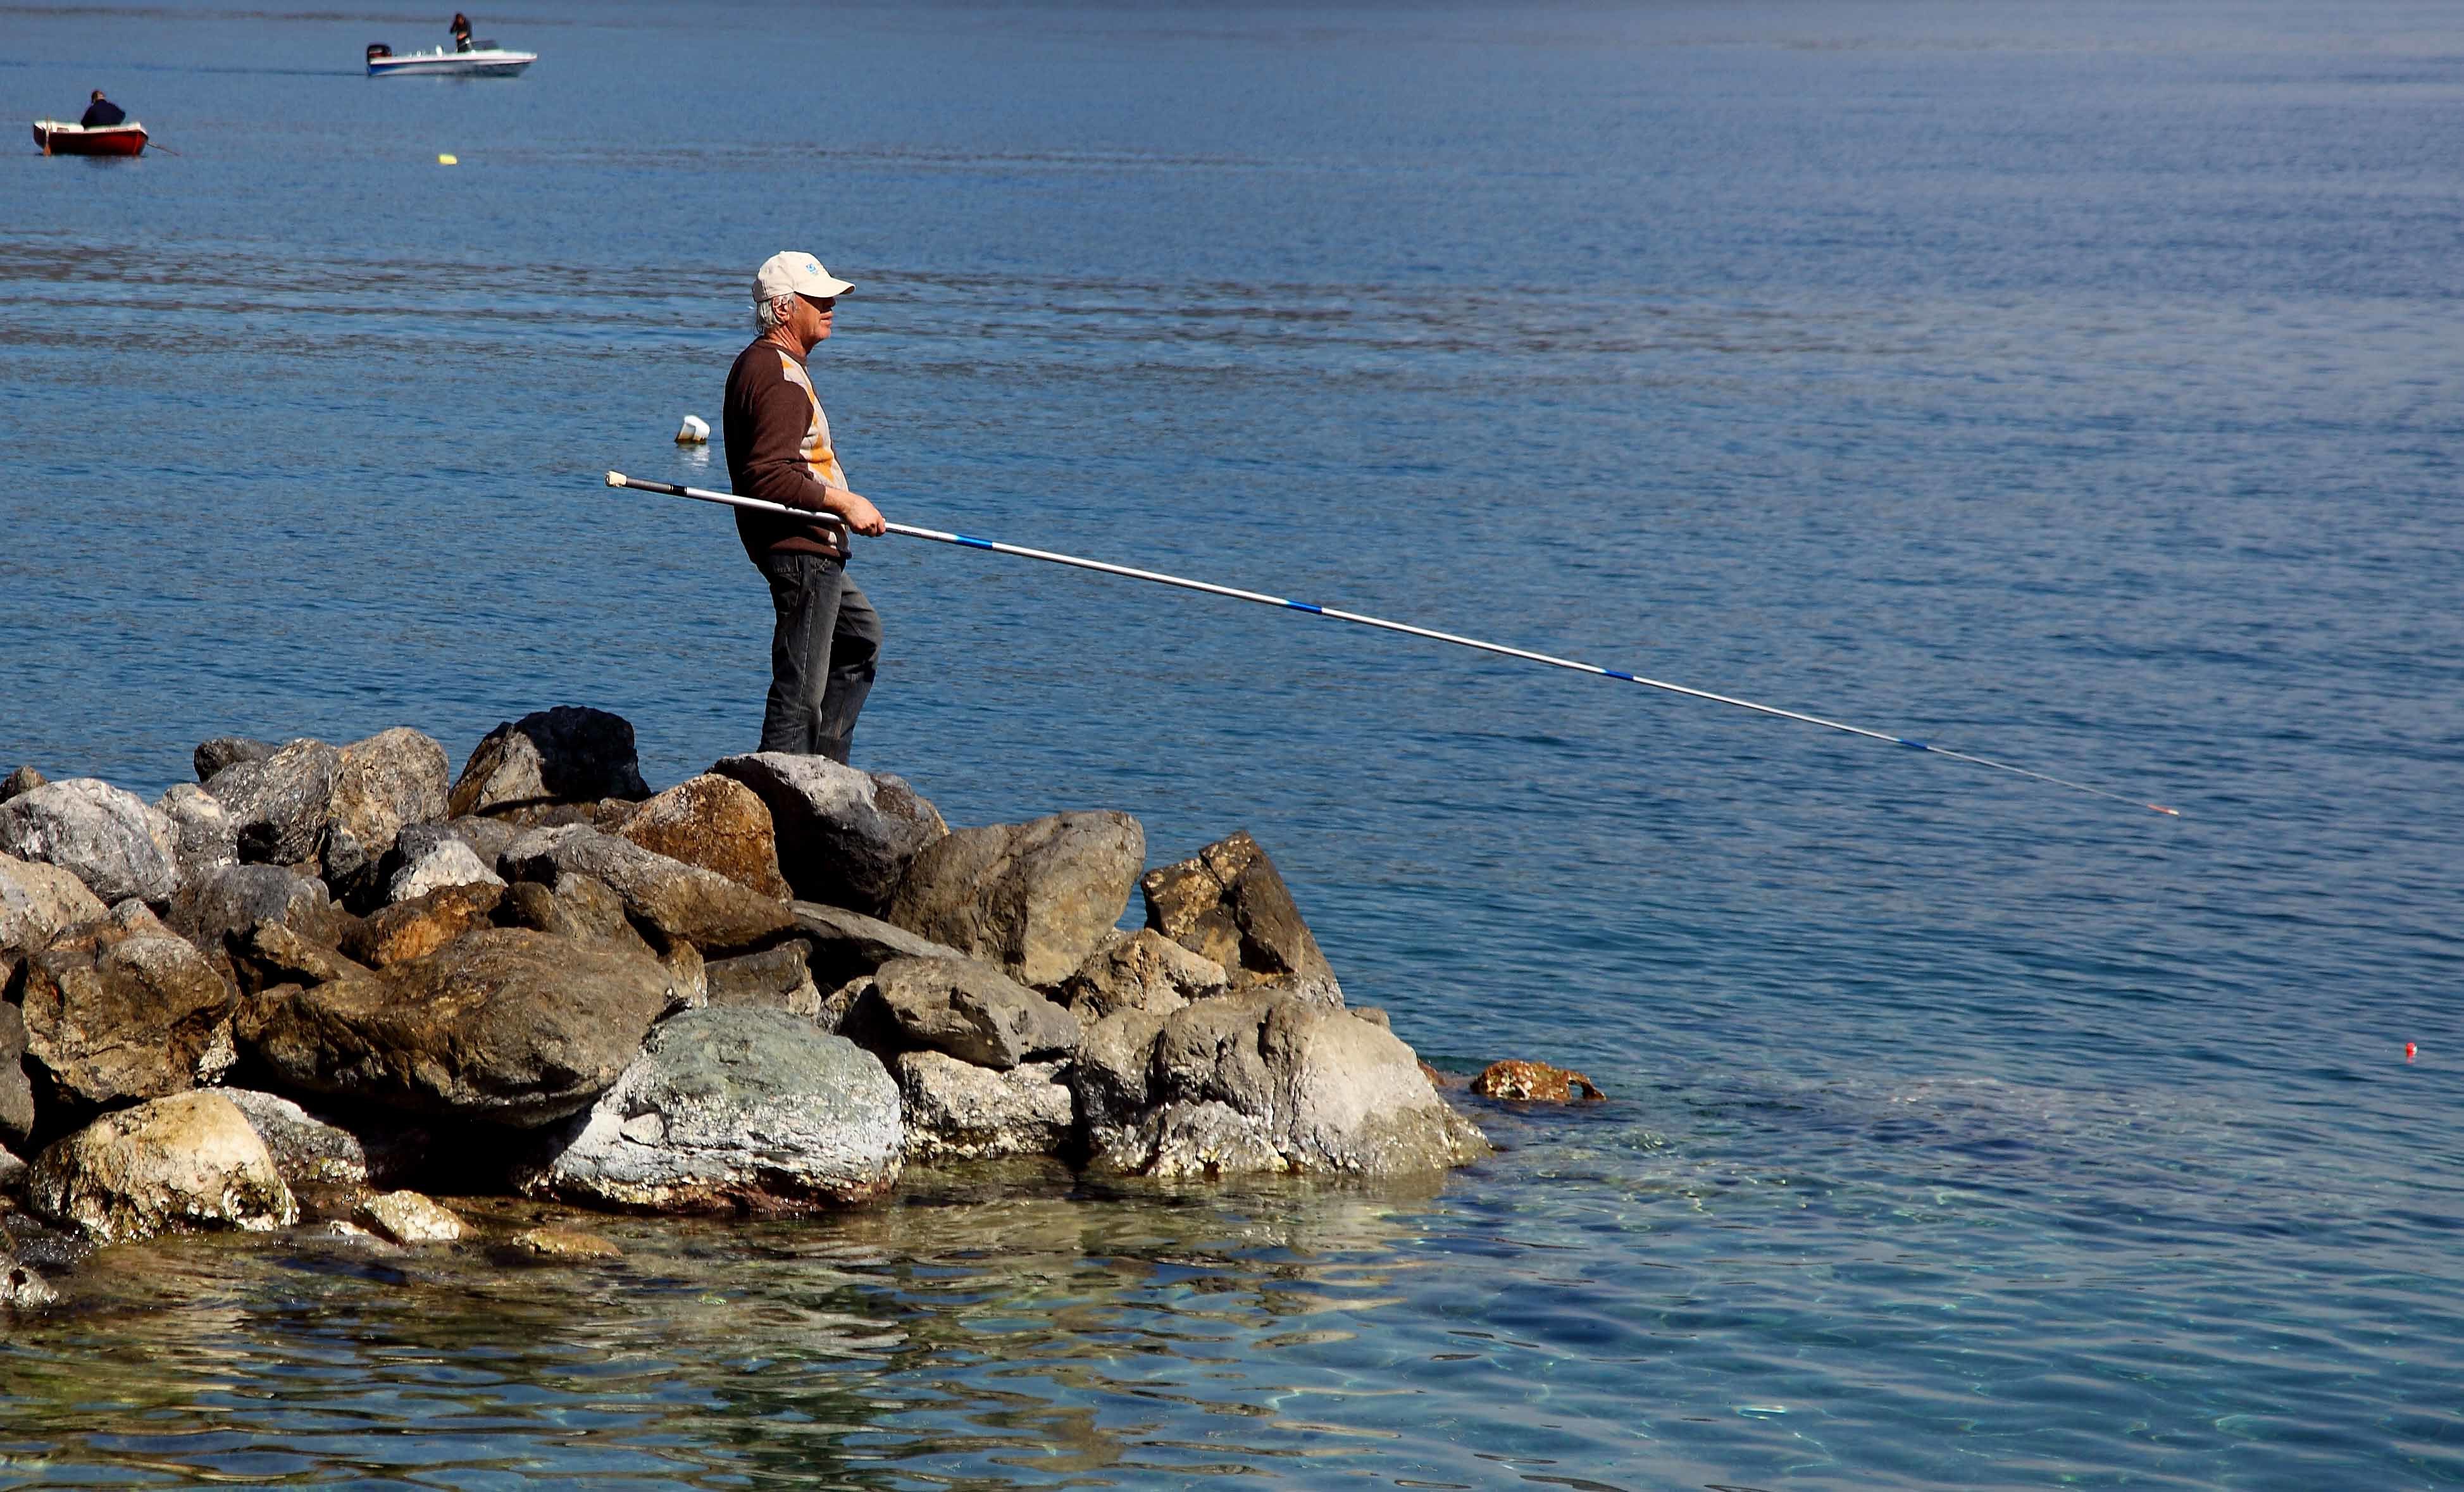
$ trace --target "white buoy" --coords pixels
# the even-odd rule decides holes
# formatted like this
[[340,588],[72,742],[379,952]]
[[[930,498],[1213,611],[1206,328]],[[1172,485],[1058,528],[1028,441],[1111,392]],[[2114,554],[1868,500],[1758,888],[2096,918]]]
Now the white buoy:
[[710,434],[710,426],[698,416],[687,415],[674,438],[677,445],[698,445],[707,444]]

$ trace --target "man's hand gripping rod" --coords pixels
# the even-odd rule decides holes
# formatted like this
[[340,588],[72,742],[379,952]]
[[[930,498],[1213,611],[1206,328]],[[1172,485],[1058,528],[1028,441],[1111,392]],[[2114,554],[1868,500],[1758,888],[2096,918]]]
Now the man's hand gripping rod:
[[[2142,807],[2162,815],[2180,817],[2179,810],[2000,761],[1834,720],[1613,669],[1596,665],[1275,596],[1161,573],[898,523],[887,523],[886,533],[1064,565],[1293,610],[1603,677],[1890,743]],[[612,470],[605,474],[606,485],[682,497],[845,528],[838,516],[728,494],[631,477]]]

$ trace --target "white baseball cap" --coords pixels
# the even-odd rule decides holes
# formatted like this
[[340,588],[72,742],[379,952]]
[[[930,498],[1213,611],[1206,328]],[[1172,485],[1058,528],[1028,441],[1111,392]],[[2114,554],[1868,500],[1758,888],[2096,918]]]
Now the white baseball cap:
[[789,293],[816,298],[835,297],[853,289],[851,283],[830,276],[819,260],[807,252],[782,252],[764,261],[756,272],[753,288],[757,304]]

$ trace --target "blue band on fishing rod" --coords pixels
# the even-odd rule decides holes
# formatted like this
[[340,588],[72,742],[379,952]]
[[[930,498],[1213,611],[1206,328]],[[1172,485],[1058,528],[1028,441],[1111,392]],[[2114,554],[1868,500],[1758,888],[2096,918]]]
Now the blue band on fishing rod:
[[991,541],[960,535],[954,535],[953,538],[957,543],[964,546],[989,550],[996,547]]
[[1288,607],[1301,610],[1314,614],[1324,615],[1324,608],[1320,605],[1286,600],[1283,603]]
[[1906,738],[1895,738],[1899,744],[1913,749],[1923,751],[1932,751],[1931,747],[1924,741]]
[[1639,682],[1634,674],[1606,669],[1601,670],[1604,676],[1628,682]]

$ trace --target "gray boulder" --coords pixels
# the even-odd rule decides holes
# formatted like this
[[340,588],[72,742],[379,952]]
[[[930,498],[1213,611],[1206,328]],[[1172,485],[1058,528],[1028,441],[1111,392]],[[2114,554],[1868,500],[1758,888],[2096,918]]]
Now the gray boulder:
[[208,871],[203,878],[185,886],[172,904],[167,921],[173,930],[210,954],[221,954],[228,936],[269,923],[288,928],[312,942],[333,945],[341,939],[342,921],[326,887],[319,881],[273,865],[226,865]]
[[484,885],[501,888],[507,883],[491,868],[494,853],[484,861],[469,840],[447,825],[429,824],[406,827],[399,836],[393,851],[384,864],[385,894],[387,903],[401,903],[448,887]]
[[448,820],[444,826],[469,845],[484,865],[493,867],[508,846],[525,831],[522,827],[498,819],[476,816],[459,816]]
[[28,1180],[27,1202],[38,1216],[107,1243],[193,1229],[228,1228],[265,1232],[296,1222],[297,1207],[265,1146],[238,1108],[219,1092],[194,1092],[166,1097],[105,1115],[44,1151]]
[[570,941],[525,930],[491,928],[471,933],[432,954],[385,970],[345,975],[311,988],[287,985],[267,989],[245,1008],[239,1035],[244,1047],[288,1089],[347,1097],[410,1111],[532,1128],[583,1109],[625,1070],[654,1020],[678,998],[668,972],[654,961],[606,943]]
[[763,896],[784,901],[791,893],[781,872],[772,815],[761,800],[741,782],[707,773],[661,792],[629,812],[612,832],[650,851],[718,873]]
[[873,976],[870,993],[859,999],[849,1017],[850,1032],[897,1049],[921,1047],[940,1051],[979,1066],[1007,1071],[1036,1058],[1073,1052],[1081,1037],[1078,1023],[1066,1010],[984,964],[968,959],[909,958],[887,962]]
[[510,884],[495,913],[502,925],[529,928],[561,937],[613,942],[650,958],[658,955],[627,917],[622,897],[591,876],[560,873],[552,887],[531,882]]
[[1059,998],[1085,1025],[1125,1009],[1139,1009],[1164,1016],[1197,999],[1225,993],[1229,983],[1222,966],[1191,952],[1149,928],[1133,932],[1112,931],[1082,965],[1060,987]]
[[195,783],[178,783],[167,790],[155,805],[175,826],[175,855],[184,888],[214,869],[236,861],[236,825],[221,802]]
[[39,951],[65,928],[105,915],[106,906],[71,871],[59,867],[0,854],[0,954]]
[[0,779],[0,804],[44,784],[50,779],[31,765],[21,765]]
[[721,875],[657,854],[626,840],[580,824],[529,831],[505,849],[498,867],[508,880],[551,884],[567,874],[592,877],[617,892],[632,921],[666,942],[690,942],[706,954],[725,954],[753,951],[778,941],[796,927],[787,904],[754,892]]
[[231,816],[238,857],[245,863],[304,867],[321,864],[329,823],[335,779],[341,762],[341,750],[323,741],[302,738],[289,742],[268,757],[235,761],[216,773],[204,786]]
[[892,924],[848,910],[798,900],[791,907],[798,933],[808,951],[808,961],[818,987],[834,988],[871,974],[887,962],[899,957],[963,957],[957,950],[923,937]]
[[1390,1176],[1446,1169],[1486,1153],[1485,1140],[1438,1096],[1410,1049],[1382,1025],[1302,996],[1256,990],[1197,1001],[1166,1017],[1127,1009],[1091,1027],[1072,1071],[1090,1151],[1100,1166],[1149,1175],[1186,1176],[1274,1172]]
[[911,1163],[994,1158],[1023,1154],[1055,1154],[1067,1149],[1072,1142],[1074,1108],[1070,1089],[1059,1080],[1060,1063],[1035,1063],[997,1072],[933,1050],[900,1052],[893,1065],[904,1107],[907,1158]]
[[810,975],[805,944],[792,940],[769,951],[709,962],[704,966],[708,1000],[713,1006],[750,1005],[783,1009],[808,1017],[818,1013],[822,997]]
[[1005,969],[1014,978],[1038,987],[1057,984],[1077,969],[1119,919],[1143,863],[1144,835],[1135,819],[1117,811],[1066,812],[1023,823],[957,830],[919,852],[890,904],[887,920]]
[[198,784],[208,783],[225,768],[246,761],[261,760],[275,754],[279,748],[278,743],[235,736],[211,738],[198,745],[192,755],[192,764]]
[[178,887],[177,828],[167,817],[140,799],[99,779],[85,778],[50,782],[0,804],[0,854],[55,865],[72,872],[106,904],[133,896],[155,902],[165,901]]
[[295,1188],[311,1185],[365,1185],[370,1179],[369,1155],[361,1138],[347,1130],[313,1114],[294,1101],[275,1094],[249,1089],[227,1088],[218,1090],[237,1107],[264,1144],[285,1184]]
[[780,868],[799,898],[872,912],[882,911],[918,852],[949,832],[938,811],[900,778],[869,774],[823,757],[759,752],[722,758],[710,770],[747,786],[767,807],[776,831]]
[[517,1175],[523,1193],[594,1205],[669,1212],[734,1210],[790,1215],[858,1204],[885,1194],[899,1175],[903,1145],[899,1089],[873,1055],[784,1011],[713,1007],[678,1016],[658,1026],[642,1054],[581,1124],[562,1131],[548,1157]]
[[28,1062],[49,1095],[77,1108],[102,1108],[178,1093],[217,1079],[232,1063],[231,1021],[239,995],[191,944],[176,936],[129,937],[95,952],[53,951],[33,956],[24,972],[22,1004]]
[[227,939],[227,958],[232,981],[246,998],[281,985],[316,986],[349,975],[369,973],[365,966],[322,943],[304,936],[278,922],[264,922]]
[[593,709],[567,706],[536,713],[495,728],[475,747],[450,794],[450,812],[456,817],[541,803],[584,803],[611,798],[638,801],[651,796],[639,772],[633,727],[622,717]]
[[33,1133],[35,1121],[34,1094],[23,1064],[27,1042],[27,1031],[19,1005],[0,1002],[0,1145],[21,1148]]
[[337,888],[359,891],[373,890],[378,872],[406,826],[440,823],[446,816],[448,761],[440,744],[418,731],[398,726],[341,748],[326,811],[324,874]]
[[1148,872],[1139,883],[1147,903],[1146,926],[1226,969],[1236,990],[1265,988],[1291,994],[1335,1008],[1344,1002],[1338,982],[1270,859],[1244,829],[1205,847],[1193,858]]

